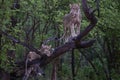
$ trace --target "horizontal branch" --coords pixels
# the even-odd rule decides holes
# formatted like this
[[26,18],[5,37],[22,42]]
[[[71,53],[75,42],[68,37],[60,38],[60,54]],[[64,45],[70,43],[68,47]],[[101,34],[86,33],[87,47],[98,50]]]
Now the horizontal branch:
[[45,56],[47,57],[43,57],[43,59],[39,59],[33,60],[34,61],[27,63],[30,65],[38,63],[40,63],[40,65],[41,67],[46,65],[51,62],[56,58],[57,58],[62,55],[66,52],[72,50],[73,49],[82,48],[86,48],[92,46],[95,41],[94,39],[92,40],[87,41],[83,41],[79,44],[79,48],[78,46],[77,48],[74,42],[70,42],[56,48],[55,49],[52,55],[49,57]]
[[49,63],[53,60],[66,52],[72,50],[70,49],[76,48],[75,43],[73,42],[69,42],[71,43],[67,43],[63,45],[56,48],[55,49],[53,53],[50,57],[46,58],[48,59],[46,60],[41,61],[40,66],[43,66]]

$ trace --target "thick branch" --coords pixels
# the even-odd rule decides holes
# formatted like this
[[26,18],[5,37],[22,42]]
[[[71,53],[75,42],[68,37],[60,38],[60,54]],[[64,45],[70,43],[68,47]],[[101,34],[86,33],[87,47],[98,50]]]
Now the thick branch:
[[56,48],[51,56],[46,59],[48,60],[42,61],[40,65],[43,66],[47,64],[53,60],[54,59],[58,57],[68,51],[74,48],[75,48],[75,44],[73,42],[67,43],[61,46]]
[[[46,61],[42,61],[41,64],[41,66],[43,66],[47,64],[56,58],[68,51],[72,49],[73,49],[77,48],[74,42],[69,42],[71,43],[67,43],[55,49],[52,55],[49,57],[48,58]],[[82,41],[79,46],[79,48],[86,48],[92,46],[95,41],[96,40],[91,40],[87,41]]]
[[[91,8],[88,7],[87,5],[87,1],[86,0],[82,0],[83,11],[84,11],[85,15],[90,22],[90,24],[86,28],[85,30],[77,36],[77,38],[76,38],[76,43],[79,43],[80,40],[87,35],[95,26],[97,22],[97,20],[96,17],[94,16],[93,11],[95,11],[93,10],[93,11],[91,10]],[[92,12],[91,11],[92,11]]]
[[[43,59],[39,60],[41,59],[33,60],[32,62],[28,62],[29,65],[36,64],[36,63],[40,63],[41,66],[44,66],[49,63],[53,61],[51,60],[53,60],[66,52],[73,49],[77,48],[74,42],[69,42],[71,43],[67,43],[63,45],[56,48],[55,49],[52,55],[49,57],[45,56],[47,57],[43,57]],[[83,41],[79,44],[79,48],[86,48],[92,46],[95,41],[96,40],[91,40],[87,41]]]

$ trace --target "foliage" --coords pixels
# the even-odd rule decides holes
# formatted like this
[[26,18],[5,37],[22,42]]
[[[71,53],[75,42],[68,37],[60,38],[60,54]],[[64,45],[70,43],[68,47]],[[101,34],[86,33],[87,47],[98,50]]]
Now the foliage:
[[[30,0],[20,1],[20,8],[18,9],[12,9],[12,8],[14,1],[12,0],[6,1],[8,0],[4,0],[0,1],[0,30],[5,31],[19,40],[23,41],[29,45],[33,45],[37,48],[39,49],[41,45],[42,42],[46,39],[52,37],[60,37],[63,33],[63,25],[62,20],[64,15],[69,12],[69,4],[72,3],[81,3],[81,0]],[[80,52],[76,50],[75,53],[75,57],[76,61],[75,65],[75,69],[79,68],[76,75],[75,80],[80,80],[78,79],[85,80],[106,80],[105,71],[104,73],[104,68],[109,71],[107,75],[108,75],[114,80],[119,80],[120,78],[119,72],[120,70],[119,68],[120,64],[120,42],[119,44],[120,38],[120,26],[119,28],[120,22],[120,14],[119,16],[120,10],[120,1],[118,0],[100,0],[100,15],[98,18],[98,23],[96,26],[85,39],[86,40],[91,38],[95,38],[96,42],[93,47],[83,50],[82,49],[80,54]],[[16,44],[10,40],[5,36],[0,34],[0,53],[0,68],[4,69],[6,71],[10,72],[15,67],[9,62],[8,58],[7,53],[8,50],[15,50],[16,54],[15,62],[24,60],[26,54],[29,50],[20,45]],[[62,61],[62,67],[61,71],[58,71],[58,80],[60,79],[69,80],[67,79],[72,80],[71,73],[70,59],[70,55],[68,53],[65,58],[66,61]],[[82,54],[81,53],[87,54],[87,55],[89,59],[93,62],[98,71],[99,75],[97,75],[91,66]],[[83,17],[81,30],[82,32],[85,28],[89,23],[89,22],[86,18],[86,17],[81,9]],[[13,15],[17,22],[14,27],[11,22],[11,18]],[[89,1],[89,5],[94,8],[96,6],[93,0],[87,0]],[[54,48],[55,46],[55,41],[51,41],[51,42],[47,44],[51,44]],[[51,67],[47,69],[46,74],[52,75],[50,74],[49,74],[49,70],[51,70]],[[98,57],[99,55],[102,59],[104,63],[102,63]],[[79,66],[83,64],[85,66]],[[47,80],[50,77],[46,77]],[[82,10],[82,5],[81,4],[81,8]],[[94,14],[97,16],[97,13]],[[14,59],[13,62],[14,64]]]

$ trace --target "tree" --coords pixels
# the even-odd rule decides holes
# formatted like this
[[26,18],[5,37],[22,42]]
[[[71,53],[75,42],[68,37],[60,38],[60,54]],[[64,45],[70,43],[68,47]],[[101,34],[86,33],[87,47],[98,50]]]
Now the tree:
[[[7,1],[3,0],[1,1],[0,2],[0,27],[0,53],[0,76],[4,76],[1,78],[4,80],[7,75],[8,79],[15,79],[22,78],[24,73],[25,67],[25,60],[26,56],[29,51],[34,51],[39,54],[41,53],[38,50],[41,46],[42,43],[47,42],[48,45],[52,45],[54,48],[53,54],[49,57],[43,55],[41,59],[37,59],[32,61],[33,62],[28,62],[28,67],[33,64],[39,63],[42,68],[46,67],[45,73],[46,73],[46,80],[47,78],[48,80],[50,75],[51,76],[51,80],[57,80],[55,79],[66,80],[76,80],[80,78],[83,80],[109,80],[113,79],[117,80],[120,78],[119,73],[119,28],[119,6],[119,0],[114,1],[112,0],[95,0],[96,4],[92,1],[86,0],[82,0],[83,16],[81,33],[76,37],[67,43],[63,44],[61,40],[61,42],[57,41],[57,38],[61,36],[63,31],[62,18],[69,10],[69,4],[72,3],[78,2],[81,0],[63,0],[65,1],[57,0],[33,0],[27,1],[11,0]],[[53,62],[53,69],[50,63]],[[19,4],[18,8],[15,4]],[[96,39],[89,40],[91,39],[91,37]],[[45,79],[45,78],[40,77],[40,79]],[[63,54],[65,57],[65,58],[62,56]],[[96,20],[99,19],[99,21]],[[64,55],[66,53],[67,55]],[[34,74],[33,77],[35,77]],[[56,70],[59,69],[58,71]],[[53,73],[52,75],[50,74]]]

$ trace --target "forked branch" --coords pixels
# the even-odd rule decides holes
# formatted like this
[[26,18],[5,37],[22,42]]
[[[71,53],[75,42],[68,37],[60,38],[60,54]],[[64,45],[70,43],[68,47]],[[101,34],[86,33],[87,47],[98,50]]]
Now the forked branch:
[[82,2],[83,10],[87,18],[90,22],[90,23],[85,30],[76,37],[73,42],[69,42],[60,46],[56,48],[55,49],[52,55],[46,59],[45,59],[40,62],[40,66],[43,66],[49,63],[53,60],[59,56],[72,49],[74,49],[77,48],[75,49],[80,48],[84,48],[92,46],[92,45],[95,41],[96,40],[85,41],[81,41],[83,37],[85,37],[95,26],[97,22],[97,20],[94,14],[94,9],[92,13],[91,10],[88,6],[87,4],[87,0],[82,0]]

